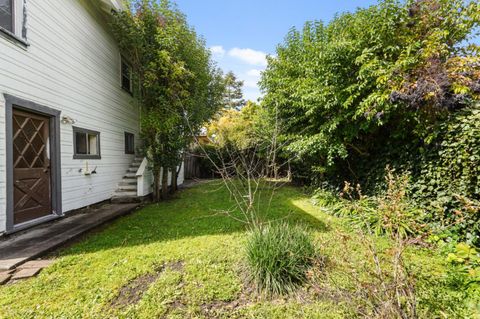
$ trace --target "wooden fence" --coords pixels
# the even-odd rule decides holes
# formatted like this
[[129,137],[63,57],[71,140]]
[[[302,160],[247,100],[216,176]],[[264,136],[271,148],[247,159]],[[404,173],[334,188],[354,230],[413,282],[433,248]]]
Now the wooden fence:
[[202,176],[201,168],[200,163],[200,158],[196,156],[193,154],[187,154],[185,158],[184,164],[185,170],[184,169],[185,179],[190,179],[201,178]]

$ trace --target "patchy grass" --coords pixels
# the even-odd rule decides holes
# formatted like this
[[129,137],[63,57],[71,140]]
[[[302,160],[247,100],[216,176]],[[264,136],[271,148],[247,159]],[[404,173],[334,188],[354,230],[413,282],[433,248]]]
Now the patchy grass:
[[[308,197],[295,188],[285,187],[278,191],[269,210],[263,212],[265,221],[280,218],[289,223],[302,225],[310,229],[321,252],[328,259],[326,270],[329,276],[314,275],[311,284],[288,297],[272,299],[257,295],[254,289],[244,282],[244,250],[247,232],[244,225],[218,212],[232,207],[227,191],[217,181],[179,192],[177,199],[148,206],[132,215],[116,221],[101,232],[93,234],[83,241],[61,251],[56,262],[37,277],[16,284],[0,287],[0,318],[103,318],[107,317],[134,318],[340,318],[357,316],[360,305],[355,299],[355,284],[351,279],[352,274],[362,275],[362,266],[365,260],[365,250],[344,222],[325,213],[322,207],[313,206]],[[409,252],[411,267],[418,272],[421,313],[435,318],[443,310],[446,314],[454,313],[456,304],[462,296],[449,288],[444,279],[444,260],[431,251],[418,249]],[[389,243],[380,239],[378,243],[387,249]]]

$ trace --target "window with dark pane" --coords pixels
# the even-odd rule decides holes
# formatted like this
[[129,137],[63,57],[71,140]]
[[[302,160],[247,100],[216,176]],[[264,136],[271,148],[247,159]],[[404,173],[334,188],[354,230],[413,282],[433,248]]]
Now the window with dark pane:
[[0,0],[0,27],[7,30],[11,32],[13,32],[13,0]]
[[100,159],[100,133],[95,131],[74,127],[74,158],[79,159]]
[[76,145],[76,154],[86,155],[87,153],[87,133],[77,132],[75,133]]
[[132,69],[130,64],[122,57],[121,60],[121,84],[123,89],[130,93],[132,93]]
[[126,132],[125,133],[125,153],[128,154],[133,154],[135,153],[134,140],[134,134]]

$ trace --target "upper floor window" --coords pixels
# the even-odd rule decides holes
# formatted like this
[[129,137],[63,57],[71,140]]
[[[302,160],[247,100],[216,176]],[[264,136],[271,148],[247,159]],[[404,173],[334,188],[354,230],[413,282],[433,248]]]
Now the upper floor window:
[[13,0],[0,0],[0,27],[8,31],[13,33],[14,31],[14,9]]
[[132,68],[129,62],[122,56],[121,59],[121,84],[122,88],[131,94],[132,94],[133,89],[132,72]]
[[0,0],[0,36],[6,37],[13,40],[17,41],[26,46],[29,44],[26,41],[27,36],[26,21],[26,9],[24,0]]

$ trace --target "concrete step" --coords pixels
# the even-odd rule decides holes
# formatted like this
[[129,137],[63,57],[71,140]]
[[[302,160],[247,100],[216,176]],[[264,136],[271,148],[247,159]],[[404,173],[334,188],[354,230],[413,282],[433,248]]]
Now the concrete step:
[[120,185],[120,183],[117,187],[117,191],[137,191],[137,186],[136,184],[132,184]]
[[121,196],[137,196],[137,192],[136,191],[126,190],[116,190],[114,193],[114,197]]
[[143,199],[137,197],[137,178],[136,173],[141,165],[144,158],[137,155],[134,160],[131,164],[123,178],[121,182],[117,184],[117,188],[112,197],[111,200],[112,203],[135,203],[142,202]]
[[118,183],[117,187],[118,186],[134,186],[132,185],[136,186],[137,184],[137,179],[123,179],[122,182]]

